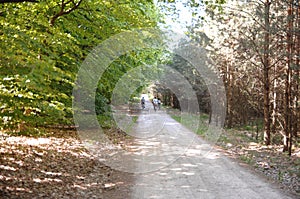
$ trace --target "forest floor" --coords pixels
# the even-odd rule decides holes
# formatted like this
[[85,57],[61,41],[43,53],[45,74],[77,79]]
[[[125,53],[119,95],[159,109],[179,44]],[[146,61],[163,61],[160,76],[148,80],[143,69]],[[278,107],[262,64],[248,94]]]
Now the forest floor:
[[[37,137],[19,136],[15,136],[0,132],[0,199],[24,199],[45,198],[49,199],[66,198],[80,198],[93,199],[110,198],[112,190],[118,187],[125,189],[122,193],[126,193],[126,188],[129,184],[131,176],[128,174],[114,170],[103,164],[90,154],[88,150],[81,143],[75,130],[56,130],[47,132],[46,135]],[[114,141],[126,139],[124,134],[115,131],[111,134]]]
[[282,153],[282,145],[275,145],[265,146],[261,141],[257,141],[254,137],[251,131],[229,129],[224,131],[216,144],[218,146],[229,156],[233,158],[237,159],[249,165],[256,171],[266,176],[270,179],[280,184],[283,188],[293,192],[300,196],[300,148],[298,142],[294,146],[292,155],[290,156],[286,153]]

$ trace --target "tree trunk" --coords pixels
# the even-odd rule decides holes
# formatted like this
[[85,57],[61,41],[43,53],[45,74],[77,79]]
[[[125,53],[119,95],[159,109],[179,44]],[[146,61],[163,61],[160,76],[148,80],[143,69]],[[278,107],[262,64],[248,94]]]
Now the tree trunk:
[[228,128],[232,128],[233,124],[233,112],[232,108],[233,102],[233,98],[232,94],[233,90],[233,80],[231,72],[229,63],[227,63],[226,75],[227,91],[227,126]]
[[288,13],[287,20],[288,18],[287,31],[287,55],[286,72],[285,93],[285,118],[284,135],[284,139],[283,141],[284,145],[283,150],[284,152],[288,151],[289,155],[291,155],[292,137],[292,114],[291,110],[292,102],[291,104],[292,98],[291,93],[291,79],[292,75],[291,66],[292,61],[293,45],[292,47],[293,41],[293,36],[292,32],[293,26],[293,9],[292,4],[293,6],[293,0],[290,0],[288,9]]
[[171,99],[172,107],[178,109],[180,109],[181,111],[181,109],[177,96],[173,93],[172,92]]
[[295,107],[296,116],[295,123],[296,127],[295,125],[294,137],[298,137],[299,128],[300,116],[299,106],[298,102],[299,98],[299,83],[298,81],[300,77],[300,39],[300,6],[297,7],[296,16],[296,28],[297,26],[296,33],[296,45],[295,43],[296,59],[296,82],[297,84],[295,92],[296,97],[295,102],[296,100]]
[[[272,128],[271,133],[274,134],[276,133],[276,129],[277,117],[277,79],[275,78],[273,82],[273,105],[272,109],[273,107],[272,114]],[[274,71],[275,77],[277,73],[277,68],[275,64]]]
[[270,145],[270,136],[271,138],[270,131],[270,100],[269,93],[270,95],[270,90],[269,83],[270,85],[269,75],[270,63],[269,59],[270,41],[270,21],[269,17],[270,9],[270,4],[269,0],[266,0],[264,4],[265,8],[265,21],[264,19],[265,24],[264,43],[263,67],[264,89],[264,141],[266,145]]

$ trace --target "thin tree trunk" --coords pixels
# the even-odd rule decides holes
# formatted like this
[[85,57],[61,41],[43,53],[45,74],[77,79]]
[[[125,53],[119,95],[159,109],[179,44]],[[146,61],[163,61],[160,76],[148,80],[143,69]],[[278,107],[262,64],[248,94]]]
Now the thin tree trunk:
[[292,5],[293,1],[291,0],[290,0],[288,9],[288,13],[287,20],[288,18],[287,31],[287,53],[286,74],[286,78],[285,87],[286,85],[285,92],[285,118],[284,139],[283,141],[284,145],[283,150],[284,152],[288,151],[289,155],[291,155],[292,135],[292,128],[291,130],[292,123],[291,119],[292,121],[291,115],[292,117],[291,106],[291,76],[292,50],[292,44],[293,40],[292,33],[293,24],[292,15]]
[[297,7],[296,16],[296,24],[297,28],[296,31],[296,45],[295,43],[296,49],[296,63],[297,69],[296,74],[296,81],[297,85],[295,93],[296,93],[296,101],[295,105],[296,117],[295,122],[296,126],[295,128],[296,128],[294,132],[294,137],[298,137],[299,127],[298,123],[300,122],[300,114],[298,101],[299,99],[299,82],[298,82],[300,75],[300,38],[300,6]]
[[263,75],[264,81],[264,141],[266,145],[270,145],[270,136],[271,138],[270,131],[270,99],[269,95],[270,93],[270,89],[269,85],[270,83],[269,76],[270,60],[269,62],[270,38],[270,21],[269,17],[270,9],[270,4],[269,0],[266,0],[264,4],[265,8],[265,24],[264,45],[264,49],[263,64],[264,66],[263,71],[264,77]]
[[231,87],[233,87],[232,78],[230,67],[231,67],[228,63],[227,66],[227,80],[226,78],[227,84],[227,111],[228,115],[227,126],[228,128],[232,128],[233,124],[232,121],[233,123],[233,112],[232,108],[233,100],[232,92],[233,88]]
[[[274,134],[276,133],[276,129],[277,113],[277,80],[275,77],[273,84],[273,105],[272,109],[273,107],[272,114],[272,128],[271,133]],[[274,74],[276,77],[277,72],[277,68],[275,64],[274,70]]]

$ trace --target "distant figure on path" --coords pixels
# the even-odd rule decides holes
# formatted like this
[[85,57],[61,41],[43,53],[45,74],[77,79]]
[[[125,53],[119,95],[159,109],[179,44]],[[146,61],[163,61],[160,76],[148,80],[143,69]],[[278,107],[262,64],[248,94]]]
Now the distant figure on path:
[[143,96],[141,99],[141,103],[142,109],[145,109],[145,98]]
[[158,99],[158,109],[160,110],[161,105],[161,101],[159,97]]
[[158,100],[155,96],[154,99],[152,101],[155,112],[158,106]]

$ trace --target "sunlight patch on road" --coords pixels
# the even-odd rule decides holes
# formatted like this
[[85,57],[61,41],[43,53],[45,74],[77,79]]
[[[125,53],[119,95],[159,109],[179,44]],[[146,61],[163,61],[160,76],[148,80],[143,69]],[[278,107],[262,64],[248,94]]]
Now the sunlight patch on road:
[[187,163],[183,164],[182,165],[182,166],[187,167],[198,167],[198,166],[193,164]]

